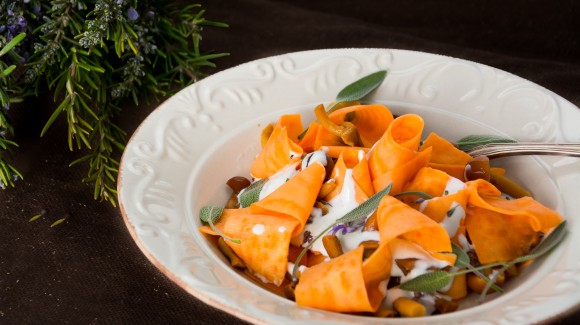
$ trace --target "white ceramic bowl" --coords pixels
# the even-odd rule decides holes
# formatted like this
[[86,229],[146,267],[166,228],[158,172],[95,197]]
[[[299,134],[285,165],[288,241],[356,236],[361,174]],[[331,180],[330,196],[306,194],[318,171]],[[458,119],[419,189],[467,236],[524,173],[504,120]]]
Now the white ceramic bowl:
[[[193,295],[211,305],[251,322],[272,324],[385,323],[380,319],[346,315],[300,307],[259,287],[231,268],[223,257],[196,229],[201,225],[197,213],[203,205],[223,205],[228,196],[225,181],[234,175],[249,176],[248,167],[260,149],[259,135],[263,126],[285,113],[302,113],[305,126],[313,117],[312,110],[317,104],[330,102],[345,85],[380,69],[387,69],[389,73],[384,83],[368,100],[386,105],[396,114],[412,112],[420,114],[426,121],[425,135],[432,130],[453,141],[470,134],[495,134],[509,136],[521,141],[560,142],[580,142],[580,109],[548,90],[509,73],[469,61],[425,53],[387,49],[338,49],[299,52],[258,60],[215,74],[183,90],[162,104],[138,128],[126,148],[121,162],[118,189],[121,210],[130,233],[144,253],[163,273]],[[500,324],[530,323],[548,319],[580,303],[580,256],[574,248],[580,247],[579,224],[574,218],[580,214],[577,185],[580,181],[580,159],[564,157],[514,157],[496,161],[509,170],[509,175],[530,189],[541,203],[558,211],[566,217],[571,235],[553,252],[509,284],[506,293],[492,296],[487,303],[479,305],[470,300],[458,312],[415,319],[389,319],[393,323],[453,324],[457,323]]]

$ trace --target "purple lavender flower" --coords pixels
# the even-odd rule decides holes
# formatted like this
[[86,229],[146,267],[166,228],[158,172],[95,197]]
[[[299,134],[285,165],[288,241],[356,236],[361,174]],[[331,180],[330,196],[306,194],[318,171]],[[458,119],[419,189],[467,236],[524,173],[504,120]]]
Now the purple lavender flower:
[[331,232],[334,236],[335,235],[340,232],[341,232],[342,235],[353,232],[361,228],[365,224],[365,220],[360,220],[362,221],[339,224],[338,224],[332,227]]
[[305,231],[303,237],[303,245],[304,245],[311,242],[313,239],[313,237],[310,231]]
[[134,21],[138,19],[139,18],[139,14],[138,13],[134,7],[130,7],[127,12],[129,20]]

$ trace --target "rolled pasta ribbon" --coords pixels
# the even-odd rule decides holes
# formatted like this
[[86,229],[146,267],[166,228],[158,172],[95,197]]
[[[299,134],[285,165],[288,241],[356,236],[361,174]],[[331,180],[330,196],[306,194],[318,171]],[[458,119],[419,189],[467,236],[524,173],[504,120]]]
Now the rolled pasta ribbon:
[[270,136],[262,149],[253,162],[250,168],[251,175],[256,178],[267,178],[291,163],[299,161],[304,150],[288,136],[288,128],[278,123],[274,128]]
[[[393,120],[393,115],[387,107],[379,104],[372,104],[368,105],[354,105],[341,108],[327,115],[334,124],[341,125],[347,121],[353,124],[356,128],[362,142],[362,147],[370,148],[384,133]],[[323,127],[321,127],[317,135],[315,143],[315,151],[324,146],[345,146],[339,137]]]
[[[283,184],[273,192],[264,198],[250,205],[250,211],[254,214],[265,214],[267,215],[289,217],[297,221],[299,226],[294,229],[293,236],[300,234],[309,217],[313,206],[316,200],[326,174],[325,168],[319,163],[313,163]],[[300,193],[300,200],[295,199],[296,193]]]
[[[226,242],[254,273],[268,282],[280,285],[284,278],[287,269],[290,239],[301,233],[315,201],[326,173],[325,169],[320,163],[313,163],[286,182],[269,195],[247,208],[239,209],[225,209],[220,219],[215,225],[226,236],[240,240],[240,245],[227,240]],[[216,235],[209,227],[205,226],[199,229],[204,233]],[[294,193],[301,193],[302,197],[299,201],[295,199]]]
[[299,144],[300,140],[299,141],[299,136],[304,130],[300,114],[286,114],[279,117],[278,124],[286,129],[288,138],[294,142],[294,143]]
[[387,194],[380,202],[377,211],[377,220],[381,243],[387,243],[396,238],[405,239],[420,246],[434,257],[441,260],[447,261],[451,265],[455,263],[456,256],[451,253],[452,249],[450,239],[444,227],[427,216],[395,198]]
[[390,125],[384,134],[377,142],[369,154],[369,166],[375,192],[379,191],[388,185],[392,183],[391,194],[396,194],[400,192],[405,184],[413,178],[419,169],[426,166],[430,158],[431,150],[428,148],[421,152],[417,152],[419,145],[424,124],[423,118],[415,114],[408,114],[397,117]]
[[[225,209],[219,221],[215,225],[217,229],[227,236],[241,240],[239,244],[226,240],[226,242],[245,263],[252,273],[269,283],[280,285],[284,279],[287,271],[289,248],[289,244],[293,231],[299,226],[299,222],[289,217],[253,214],[248,207],[241,209]],[[217,235],[208,226],[202,226],[199,231],[206,234]]]
[[431,157],[429,163],[430,167],[443,171],[452,176],[461,180],[465,180],[464,175],[465,166],[472,158],[471,156],[455,147],[452,143],[433,132],[423,141],[420,151],[424,151],[428,148],[432,148]]
[[426,200],[420,200],[416,201],[414,196],[404,199],[407,203],[415,208],[435,221],[443,225],[451,238],[455,238],[459,235],[464,233],[464,220],[468,197],[469,192],[465,183],[458,179],[451,176],[440,170],[429,167],[426,167],[419,170],[414,179],[405,186],[405,191],[414,191],[427,193],[433,198]]
[[370,148],[360,147],[350,147],[342,145],[343,146],[324,146],[320,147],[320,150],[324,151],[330,157],[338,159],[342,153],[346,150],[351,150],[353,149],[359,151],[363,151],[365,154],[369,152]]
[[321,263],[309,268],[302,273],[295,290],[296,304],[330,311],[341,312],[373,312],[377,310],[384,296],[379,287],[381,282],[389,279],[392,260],[387,245],[381,245],[369,258],[363,261],[363,254],[364,248],[361,246],[329,261]]
[[309,126],[308,129],[298,144],[301,146],[305,153],[309,153],[314,151],[314,148],[316,137],[318,133],[320,126],[316,121],[312,121]]
[[328,194],[324,199],[326,202],[341,193],[347,168],[352,170],[352,175],[355,185],[355,196],[358,203],[361,204],[374,194],[372,183],[368,167],[368,162],[363,150],[348,149],[343,151],[335,164],[331,177],[337,185],[335,189]]
[[465,223],[466,229],[480,263],[485,264],[501,261],[508,261],[526,254],[533,245],[537,244],[540,233],[547,233],[563,221],[563,217],[557,212],[546,207],[530,197],[524,197],[517,199],[507,200],[500,196],[498,190],[488,182],[482,179],[466,183],[470,189],[467,213]]

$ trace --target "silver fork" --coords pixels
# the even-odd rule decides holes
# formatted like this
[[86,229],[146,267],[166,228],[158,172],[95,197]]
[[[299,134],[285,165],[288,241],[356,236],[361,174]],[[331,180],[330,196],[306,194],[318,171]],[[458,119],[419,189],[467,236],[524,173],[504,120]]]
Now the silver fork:
[[491,159],[509,156],[524,155],[555,155],[576,157],[580,157],[580,143],[562,143],[558,144],[544,143],[533,143],[519,142],[517,143],[494,143],[478,146],[466,151],[469,154],[473,157],[482,156],[486,156]]

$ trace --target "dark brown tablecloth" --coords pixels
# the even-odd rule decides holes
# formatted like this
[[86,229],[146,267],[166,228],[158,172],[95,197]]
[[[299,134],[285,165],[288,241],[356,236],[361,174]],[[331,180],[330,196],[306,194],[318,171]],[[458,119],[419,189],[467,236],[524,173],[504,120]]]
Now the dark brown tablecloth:
[[[82,153],[67,151],[64,121],[60,120],[42,139],[38,135],[52,108],[50,100],[40,98],[12,110],[18,141],[15,162],[25,176],[15,189],[0,191],[0,324],[91,324],[106,323],[233,324],[242,322],[201,302],[170,281],[147,260],[133,241],[118,210],[108,204],[93,201],[92,185],[80,183],[86,169],[66,166]],[[498,0],[478,1],[284,1],[264,0],[230,1],[202,1],[208,19],[227,22],[231,26],[226,29],[205,29],[202,44],[203,49],[232,53],[229,57],[217,60],[218,68],[208,72],[216,72],[251,60],[294,51],[327,48],[364,47],[410,49],[447,55],[475,61],[514,73],[556,92],[580,107],[580,48],[579,3],[573,0],[561,1]],[[130,134],[156,106],[127,107],[119,121]],[[571,312],[550,322],[555,324],[580,323],[580,313]],[[29,224],[28,219],[42,211],[46,212],[44,217]],[[65,223],[51,229],[49,224],[65,216]]]

